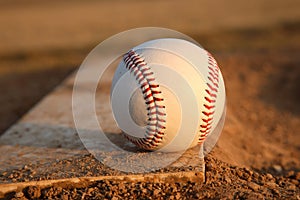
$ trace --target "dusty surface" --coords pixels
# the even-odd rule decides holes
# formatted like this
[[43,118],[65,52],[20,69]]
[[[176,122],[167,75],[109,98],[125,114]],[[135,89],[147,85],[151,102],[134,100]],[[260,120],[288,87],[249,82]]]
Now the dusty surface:
[[[228,199],[295,199],[299,198],[299,190],[300,172],[296,173],[292,171],[280,176],[274,176],[269,173],[261,173],[246,168],[242,168],[230,165],[209,156],[206,160],[206,179],[204,184],[194,179],[172,180],[159,181],[157,178],[149,181],[129,181],[102,180],[91,183],[83,182],[57,184],[50,187],[32,186],[28,186],[23,189],[6,194],[5,198],[10,199],[10,198],[29,199],[37,198],[46,199],[52,198],[61,199],[112,199],[110,198],[118,199],[122,198],[131,199],[203,199],[219,199],[223,198]],[[118,175],[122,174],[104,166],[91,156],[84,156],[71,159],[58,161],[54,163],[49,163],[51,167],[45,172],[43,176],[38,176],[38,170],[44,166],[40,165],[26,165],[23,169],[14,171],[10,174],[7,174],[1,178],[15,177],[16,181],[43,179],[50,179],[58,177],[98,176],[105,175]],[[194,171],[198,170],[194,168],[185,169],[173,168],[167,168],[159,172],[174,172],[183,170]]]
[[[180,198],[246,198],[250,199],[265,198],[270,199],[274,198],[299,199],[300,143],[299,125],[300,121],[300,108],[299,104],[300,78],[300,30],[299,3],[295,1],[254,1],[250,3],[235,1],[216,6],[214,2],[205,2],[199,6],[195,0],[188,3],[177,2],[169,9],[170,5],[168,1],[152,3],[132,1],[126,4],[120,0],[113,3],[106,1],[93,1],[83,4],[79,2],[58,4],[57,2],[42,4],[34,2],[27,4],[13,4],[5,0],[1,5],[0,87],[1,94],[0,99],[0,128],[2,132],[18,119],[38,101],[57,85],[66,75],[78,66],[91,48],[107,36],[135,26],[163,26],[181,31],[191,36],[211,52],[218,61],[225,79],[228,104],[227,120],[219,142],[207,160],[206,184],[186,182],[178,183],[137,183],[101,182],[85,187],[79,186],[55,187],[43,189],[29,188],[21,192],[9,194],[6,198],[48,198],[53,197],[60,198],[109,198],[113,196],[129,198],[137,196],[153,198],[162,197],[173,199]],[[69,152],[68,159],[60,158],[56,161],[46,159],[41,163],[31,163],[30,156],[18,163],[14,168],[0,170],[0,182],[10,182],[120,173],[106,168],[89,155],[76,152],[71,148],[64,149],[65,144],[52,143],[53,152]],[[14,149],[34,154],[29,145],[9,146]],[[109,19],[111,7],[120,14]],[[126,12],[125,5],[132,10],[142,10],[145,12]],[[16,161],[23,154],[16,154]],[[214,15],[209,11],[214,7]]]

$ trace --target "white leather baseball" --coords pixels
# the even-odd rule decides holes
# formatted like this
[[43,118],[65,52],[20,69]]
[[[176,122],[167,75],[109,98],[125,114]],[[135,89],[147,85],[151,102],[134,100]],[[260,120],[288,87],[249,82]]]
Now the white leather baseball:
[[169,38],[163,38],[149,41],[135,47],[125,54],[114,75],[111,90],[111,104],[114,116],[118,126],[123,131],[126,138],[139,147],[148,150],[157,150],[166,152],[183,151],[198,144],[202,144],[206,138],[214,129],[217,125],[223,113],[225,105],[225,90],[223,78],[219,68],[215,60],[212,55],[202,48],[192,43],[185,40]]

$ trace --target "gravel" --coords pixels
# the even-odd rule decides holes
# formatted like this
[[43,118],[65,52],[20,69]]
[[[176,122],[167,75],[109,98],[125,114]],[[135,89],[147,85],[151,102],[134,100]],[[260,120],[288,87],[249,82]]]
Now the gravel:
[[[242,168],[230,165],[211,157],[206,157],[206,179],[205,183],[181,180],[164,182],[157,180],[153,180],[145,182],[133,181],[123,181],[105,180],[93,182],[88,185],[82,184],[71,184],[40,188],[36,186],[31,186],[26,188],[19,192],[12,192],[6,195],[5,199],[117,199],[216,199],[300,199],[300,172],[290,171],[284,175],[274,175],[246,168]],[[47,170],[41,171],[38,169],[45,168],[38,165],[27,165],[20,169],[2,172],[0,178],[1,182],[4,183],[34,180],[56,179],[69,177],[115,175],[120,175],[125,173],[115,171],[104,166],[90,155],[86,155],[64,160],[58,160],[50,164]],[[195,170],[189,166],[185,168],[164,168],[156,173]]]

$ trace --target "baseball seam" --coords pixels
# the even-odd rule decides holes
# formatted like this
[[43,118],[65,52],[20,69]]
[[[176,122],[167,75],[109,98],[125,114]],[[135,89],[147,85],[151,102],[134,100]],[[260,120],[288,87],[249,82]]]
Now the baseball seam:
[[200,126],[200,131],[199,129],[200,134],[199,139],[199,143],[203,143],[206,138],[211,132],[213,121],[213,116],[215,112],[215,104],[217,99],[217,95],[219,87],[219,68],[216,61],[215,60],[212,55],[208,52],[207,51],[208,61],[208,73],[207,77],[208,81],[206,84],[207,88],[205,90],[206,95],[205,95],[204,99],[203,110],[202,112],[203,116],[201,120],[202,122]]
[[138,138],[131,136],[127,134],[124,134],[127,139],[138,146],[148,150],[152,150],[159,145],[162,141],[165,132],[166,126],[166,115],[164,101],[162,93],[159,84],[155,81],[154,73],[142,57],[133,50],[131,50],[123,56],[123,60],[125,63],[126,69],[130,71],[134,76],[139,85],[143,95],[147,109],[147,113],[148,117],[146,129],[145,136],[144,138]]

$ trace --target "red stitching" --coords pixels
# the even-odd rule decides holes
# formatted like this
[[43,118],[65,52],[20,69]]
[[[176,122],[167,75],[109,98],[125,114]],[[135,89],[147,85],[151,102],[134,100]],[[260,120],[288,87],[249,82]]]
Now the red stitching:
[[144,93],[148,93],[146,92],[151,91],[151,88],[149,87],[147,88],[146,88],[143,90],[141,91]]
[[[150,100],[145,102],[147,105],[155,102],[155,100],[153,99]],[[153,96],[152,94],[151,97]]]
[[144,75],[145,77],[155,74],[153,72],[148,72],[150,73],[145,73]]
[[215,88],[211,85],[208,83],[207,82],[207,87],[208,85],[209,89],[215,92],[218,92],[217,88]]
[[[149,127],[146,129],[150,132],[151,132],[155,133],[156,131],[156,129],[153,129]],[[153,134],[152,136],[152,134],[148,137],[153,138],[151,137],[155,135]]]
[[162,139],[154,138],[154,140],[152,140],[156,143],[154,144],[157,145],[157,143],[161,142]]
[[154,114],[162,116],[165,116],[166,114],[162,112],[156,111],[148,113],[148,115],[153,115]]
[[219,79],[211,72],[209,72],[210,77],[214,80],[218,82],[219,82]]
[[156,107],[161,108],[165,108],[165,106],[159,105],[158,104],[155,108],[155,106],[149,107],[148,106],[147,110],[151,110],[156,108]]
[[208,68],[213,72],[215,76],[219,77],[218,70],[214,69],[213,68],[209,66]]
[[218,83],[215,82],[212,77],[209,76],[208,78],[215,87],[219,88]]
[[212,93],[212,91],[207,89],[205,90],[209,95],[210,97],[215,98],[218,96],[214,93]]
[[139,80],[139,82],[143,80],[142,79],[143,74],[141,72],[137,77],[136,75],[136,80]]
[[208,109],[209,110],[215,108],[215,105],[210,106],[205,104],[204,103],[204,107]]
[[[156,117],[157,118],[148,118],[148,121],[155,121],[156,120],[162,122],[166,122],[166,120]],[[165,113],[165,115],[166,115],[166,114]]]
[[202,119],[203,122],[208,123],[212,120],[214,119],[212,118],[208,118],[206,119]]
[[164,134],[164,132],[157,132],[157,136],[155,137],[161,137],[162,138]]
[[212,122],[208,123],[204,124],[206,125],[200,125],[201,128],[206,128],[212,124]]
[[150,98],[152,95],[151,93],[149,94],[143,98],[147,99]]
[[135,65],[139,65],[140,62],[144,62],[142,61],[137,61],[141,59],[140,58],[136,56],[135,57],[134,55],[132,60],[134,64],[135,62]]
[[156,126],[161,129],[165,129],[167,128],[159,123],[158,122]]
[[[139,71],[135,69],[134,71],[134,75],[135,77],[137,73],[141,73]],[[133,69],[134,69],[134,68],[133,67]]]
[[[164,100],[161,96],[161,92],[158,84],[155,83],[154,74],[149,67],[142,57],[134,51],[130,50],[129,52],[125,54],[123,59],[126,65],[126,68],[133,74],[140,85],[140,89],[141,89],[146,103],[148,112],[147,115],[149,116],[146,131],[145,138],[139,138],[139,139],[129,135],[124,135],[128,140],[141,147],[151,150],[157,146],[161,141],[164,135],[165,126],[166,120],[160,117],[165,117],[166,115],[164,110],[165,106],[162,104]],[[158,110],[162,108],[163,110]]]
[[214,114],[214,111],[210,112],[203,111],[202,113],[206,116],[208,116],[208,117]]
[[[200,130],[200,132],[209,132],[211,128],[211,126],[207,126],[207,127],[203,129],[205,130]],[[201,126],[201,128],[202,128],[202,127]]]
[[202,123],[199,130],[200,134],[198,142],[201,143],[205,140],[208,134],[210,134],[213,122],[213,118],[215,111],[215,104],[216,102],[219,85],[219,68],[216,61],[215,60],[209,52],[207,52],[208,60],[208,74],[207,79],[208,77],[209,82],[206,83],[207,87],[205,90],[208,95],[204,97],[205,102],[208,102],[203,104],[203,109],[202,114],[206,117],[202,118]]
[[[155,78],[146,78],[148,82],[155,81]],[[151,86],[151,85],[150,84],[150,86]]]
[[[140,86],[141,90],[142,88],[148,86],[148,84],[146,83],[145,83]],[[142,74],[141,73],[141,75],[142,75]]]
[[163,101],[165,99],[161,98],[158,98],[154,96],[155,97],[153,97],[155,101]]
[[140,70],[141,73],[143,73],[149,70],[150,69],[147,68]]
[[210,103],[215,103],[217,101],[214,99],[210,99],[209,97],[205,97],[205,100]]

